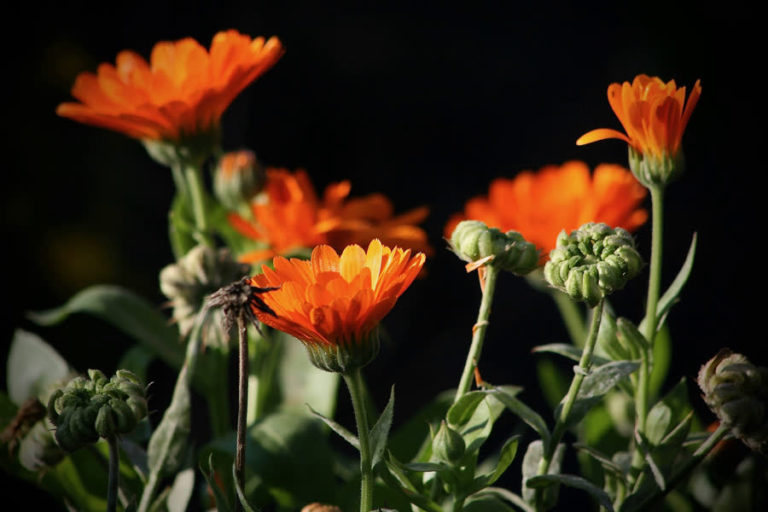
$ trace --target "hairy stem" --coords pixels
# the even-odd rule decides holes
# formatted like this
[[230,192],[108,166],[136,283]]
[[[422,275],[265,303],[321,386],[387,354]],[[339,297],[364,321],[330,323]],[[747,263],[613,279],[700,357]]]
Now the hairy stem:
[[364,400],[364,389],[361,370],[357,368],[350,374],[343,374],[344,379],[348,387],[352,401],[353,408],[356,420],[360,450],[361,491],[360,506],[360,512],[371,512],[373,501],[373,477],[371,463],[372,463],[369,434],[369,427]]

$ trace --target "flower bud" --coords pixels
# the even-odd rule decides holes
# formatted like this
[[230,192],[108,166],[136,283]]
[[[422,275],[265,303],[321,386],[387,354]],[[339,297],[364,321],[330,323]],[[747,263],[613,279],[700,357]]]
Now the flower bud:
[[347,374],[356,369],[366,366],[379,354],[380,346],[379,328],[374,328],[365,340],[351,340],[341,341],[337,344],[304,343],[311,361],[313,365],[324,371]]
[[338,506],[319,503],[315,502],[307,505],[302,508],[300,512],[341,512],[341,510]]
[[256,158],[256,154],[248,150],[241,150],[224,154],[219,160],[214,173],[213,189],[216,197],[220,203],[230,210],[241,210],[250,211],[245,207],[250,201],[264,186],[266,179],[265,171]]
[[439,461],[453,464],[458,462],[464,454],[466,446],[464,440],[460,434],[456,431],[447,426],[446,422],[442,421],[439,429],[432,442],[432,448],[433,458]]
[[[218,250],[204,245],[198,245],[192,249],[176,263],[167,266],[160,272],[160,287],[173,306],[173,319],[178,323],[180,332],[185,337],[193,328],[197,315],[201,309],[207,296],[212,293],[249,273],[251,268],[247,265],[237,262],[232,256],[228,249],[222,248]],[[209,324],[218,326],[221,322],[213,322]],[[222,335],[217,339],[224,339]]]
[[126,370],[119,370],[117,374],[108,380],[104,374],[97,370],[89,370],[89,379],[78,377],[70,381],[66,386],[55,391],[49,399],[48,408],[49,417],[56,428],[55,439],[64,450],[73,451],[85,445],[96,441],[99,437],[110,438],[132,431],[140,420],[147,415],[147,406],[144,391],[138,384],[138,378]]
[[697,380],[705,401],[710,409],[716,414],[722,424],[732,429],[733,434],[739,438],[752,450],[768,455],[768,368],[754,366],[744,355],[732,353],[729,349],[722,349],[718,354],[701,367]]
[[521,234],[515,231],[502,232],[496,228],[490,228],[481,221],[471,220],[466,220],[459,223],[453,231],[450,242],[452,250],[464,261],[474,262],[493,255],[493,260],[489,264],[518,275],[523,275],[531,271],[536,267],[538,260],[538,251],[532,243],[526,241]]
[[219,128],[213,125],[210,129],[199,131],[193,134],[184,134],[177,140],[149,139],[143,139],[142,142],[147,152],[151,158],[162,165],[169,167],[185,165],[200,166],[213,154],[219,151],[221,134]]
[[587,223],[569,235],[563,230],[558,237],[557,247],[550,252],[550,258],[544,266],[544,277],[550,285],[563,291],[576,300],[584,301],[591,307],[596,306],[599,301],[614,291],[623,288],[629,279],[638,274],[643,265],[642,258],[636,250],[632,236],[623,228],[613,228],[601,223]]
[[678,150],[677,154],[670,156],[665,152],[660,158],[649,153],[643,153],[636,150],[630,145],[629,148],[629,165],[632,172],[639,182],[648,187],[659,185],[665,185],[680,175],[684,169],[684,158],[682,150]]

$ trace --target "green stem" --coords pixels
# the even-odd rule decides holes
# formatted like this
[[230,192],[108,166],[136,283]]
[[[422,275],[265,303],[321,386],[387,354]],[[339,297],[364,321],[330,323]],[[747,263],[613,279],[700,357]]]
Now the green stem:
[[370,447],[369,428],[364,399],[364,389],[361,370],[359,368],[354,370],[351,374],[343,374],[344,379],[348,387],[352,401],[353,408],[356,420],[360,450],[361,491],[360,508],[360,512],[370,512],[373,504],[373,477],[371,465],[372,461]]
[[[637,433],[645,435],[649,401],[650,360],[657,328],[657,309],[660,292],[663,239],[663,188],[656,185],[650,187],[652,203],[652,242],[648,292],[646,308],[644,336],[648,342],[648,348],[641,353],[641,359],[635,396],[635,411],[636,415],[635,426]],[[644,462],[644,459],[639,446],[635,446],[632,461],[632,470],[630,474],[630,479],[636,477]]]
[[473,335],[471,344],[455,397],[454,403],[458,401],[461,397],[469,391],[472,381],[475,367],[476,367],[480,357],[490,314],[497,280],[500,270],[493,265],[486,266],[485,284],[476,323],[473,327]]
[[720,424],[716,430],[699,446],[690,459],[689,459],[667,480],[667,484],[664,489],[657,488],[655,492],[647,497],[634,509],[639,510],[654,510],[656,505],[670,492],[676,488],[689,474],[710,452],[724,436],[728,433],[730,429]]
[[[602,315],[604,300],[600,300],[593,309],[590,327],[579,363],[578,369],[575,373],[568,391],[565,397],[551,437],[549,442],[544,448],[544,452],[539,464],[537,475],[547,475],[552,462],[556,449],[562,438],[567,427],[568,418],[575,403],[582,383],[586,375],[588,375],[592,364],[592,357],[596,342]],[[537,510],[543,510],[543,489],[536,489],[536,504]]]
[[249,393],[250,401],[248,411],[248,420],[249,424],[261,417],[267,412],[267,406],[274,386],[281,355],[281,346],[270,335],[267,327],[262,324],[260,337],[252,344],[255,346],[253,363],[254,369],[249,379]]
[[583,340],[585,340],[587,332],[580,306],[566,294],[556,289],[551,289],[551,295],[557,306],[573,344],[579,348],[583,347]]
[[[248,351],[247,326],[242,314],[237,319],[239,347],[238,406],[237,433],[236,446],[235,473],[237,482],[241,489],[245,489],[245,468],[246,446],[246,424],[248,397],[248,370],[249,366]],[[235,512],[243,510],[239,497],[235,495]]]
[[201,167],[198,165],[187,164],[183,166],[184,174],[189,190],[189,196],[195,221],[195,225],[197,230],[196,237],[200,243],[211,246],[214,246],[210,237],[206,211],[204,185],[203,184]]
[[107,503],[107,512],[116,512],[116,507],[118,490],[119,470],[119,453],[116,436],[106,439],[109,447],[109,461]]

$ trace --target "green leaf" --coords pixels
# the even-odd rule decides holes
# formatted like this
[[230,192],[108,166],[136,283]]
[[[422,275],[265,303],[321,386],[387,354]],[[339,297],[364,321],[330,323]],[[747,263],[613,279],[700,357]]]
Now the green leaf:
[[338,423],[324,416],[307,404],[307,408],[309,409],[310,413],[320,419],[335,432],[338,434],[357,450],[360,450],[360,446],[359,439],[350,431]]
[[583,399],[602,396],[612,389],[622,379],[638,369],[640,365],[637,361],[613,361],[597,367],[591,370],[589,374],[585,377],[579,390],[578,398]]
[[535,509],[525,502],[522,497],[506,489],[497,487],[488,487],[475,494],[475,496],[494,496],[506,500],[525,512],[535,512]]
[[549,443],[550,433],[544,420],[538,413],[513,396],[496,386],[493,392],[493,396],[503,403],[512,413],[516,415],[537,432],[541,438],[545,443]]
[[647,417],[645,434],[649,442],[652,446],[657,446],[666,435],[673,430],[673,426],[678,424],[691,412],[691,408],[688,398],[686,379],[682,378],[673,389],[651,408]]
[[612,474],[617,477],[624,478],[622,469],[611,459],[606,455],[595,449],[585,444],[579,443],[574,443],[573,447],[587,454],[595,460],[600,463],[604,470]]
[[213,454],[210,452],[207,462],[207,471],[201,460],[199,467],[204,476],[209,487],[213,493],[215,501],[216,509],[219,512],[231,512],[231,508],[227,499],[215,479],[215,471],[213,463]]
[[388,487],[400,493],[407,501],[428,512],[442,512],[442,508],[426,496],[417,491],[413,484],[401,470],[402,465],[390,454],[385,460],[385,466],[378,472],[380,477],[384,480]]
[[617,319],[616,325],[617,329],[616,333],[618,340],[631,356],[629,359],[639,359],[644,351],[649,347],[649,343],[632,322],[622,317]]
[[[608,307],[604,307],[598,332],[595,351],[597,355],[604,355],[615,361],[632,359],[632,356],[618,340],[616,320],[614,315],[610,312]],[[599,363],[593,359],[596,364],[605,364]]]
[[475,482],[481,486],[478,489],[489,486],[496,482],[503,474],[513,461],[516,455],[519,441],[519,436],[515,436],[507,440],[500,451],[499,458],[494,471],[490,473],[482,475],[474,480]]
[[137,376],[141,382],[148,382],[147,377],[147,371],[154,358],[154,354],[150,350],[143,346],[139,345],[134,345],[126,351],[118,363],[117,368],[129,370]]
[[184,358],[183,347],[179,342],[178,332],[159,311],[143,299],[131,292],[121,287],[109,285],[96,285],[79,292],[61,307],[41,312],[29,312],[28,317],[39,325],[50,326],[60,323],[73,313],[85,313],[95,316],[113,325],[154,352],[168,364],[175,368],[181,367]]
[[537,361],[537,374],[538,380],[542,393],[552,409],[558,404],[561,399],[567,392],[569,384],[562,372],[558,368],[548,357]]
[[514,512],[514,509],[508,506],[503,502],[497,498],[491,495],[486,495],[475,498],[473,498],[467,501],[462,510],[466,512]]
[[280,331],[272,330],[273,341],[282,344],[282,352],[279,363],[279,383],[282,396],[280,405],[281,409],[305,412],[304,405],[308,404],[325,416],[332,417],[335,413],[339,382],[339,374],[318,369],[311,362],[302,343],[295,338]]
[[[695,256],[697,241],[697,234],[694,233],[686,258],[680,270],[672,283],[659,300],[656,313],[657,323],[657,328],[661,328],[662,320],[667,314],[681,292],[689,277],[693,266]],[[647,320],[645,317],[640,324],[640,330],[644,331]]]
[[372,455],[371,467],[375,467],[380,462],[387,444],[388,437],[392,422],[395,397],[393,384],[391,390],[390,397],[386,406],[382,413],[370,431],[370,447]]
[[[535,489],[527,485],[527,482],[538,474],[539,469],[539,465],[543,455],[543,444],[541,440],[535,440],[529,444],[523,459],[522,468],[522,496],[525,502],[530,504],[534,504],[535,498]],[[561,465],[565,452],[565,445],[561,443],[557,447],[550,464],[548,474],[555,475],[559,473]],[[559,489],[556,485],[545,490],[544,497],[544,508],[548,509],[553,507],[557,501]]]
[[470,419],[479,405],[488,394],[484,391],[472,391],[460,397],[447,411],[446,418],[451,426],[455,428],[465,425]]
[[[491,432],[494,424],[504,409],[503,403],[495,397],[495,393],[491,392],[484,399],[475,410],[472,416],[460,432],[464,440],[466,448],[465,453],[470,454],[475,453],[487,439]],[[516,388],[511,393],[516,393]],[[512,394],[507,395],[512,398]]]
[[586,491],[595,498],[602,507],[611,512],[614,510],[612,502],[607,493],[582,477],[572,475],[554,474],[535,476],[527,481],[528,486],[535,488],[544,488],[557,483],[565,485],[574,488]]
[[232,474],[238,500],[243,509],[247,512],[256,512],[254,508],[250,506],[246,498],[244,491],[241,487],[236,476],[236,468],[234,464],[232,466]]
[[185,512],[193,493],[194,488],[195,472],[193,468],[187,468],[177,473],[166,500],[168,512]]
[[452,468],[444,463],[438,462],[413,462],[409,463],[402,464],[402,467],[407,470],[417,472],[433,472],[450,471]]
[[[552,353],[560,355],[574,361],[579,362],[582,354],[582,349],[569,344],[557,343],[553,343],[551,344],[540,345],[533,348],[531,352],[538,353]],[[593,355],[592,363],[601,365],[610,361],[602,356]]]
[[190,249],[196,245],[193,235],[195,230],[189,209],[182,195],[178,193],[174,196],[168,216],[169,224],[169,238],[174,256],[177,261],[183,257]]
[[8,396],[18,407],[30,398],[35,397],[46,405],[52,387],[67,378],[71,371],[66,361],[48,344],[35,334],[21,329],[15,329],[7,361],[7,384]]
[[668,326],[664,324],[655,337],[654,341],[651,361],[652,365],[649,380],[649,391],[651,397],[656,397],[661,389],[666,379],[670,365],[672,352],[671,340]]

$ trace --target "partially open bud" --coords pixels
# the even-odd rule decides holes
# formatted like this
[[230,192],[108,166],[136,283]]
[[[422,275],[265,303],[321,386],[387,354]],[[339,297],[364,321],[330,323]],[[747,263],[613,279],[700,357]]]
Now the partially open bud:
[[682,173],[684,169],[684,159],[682,150],[671,156],[666,153],[659,157],[649,153],[647,154],[637,151],[630,144],[629,149],[629,165],[632,172],[639,182],[648,187],[655,185],[665,185],[674,179]]
[[[249,273],[250,267],[235,260],[227,248],[216,249],[203,245],[197,245],[176,263],[167,266],[160,272],[160,287],[173,306],[173,319],[178,323],[181,336],[186,336],[191,330],[207,296]],[[211,322],[218,329],[221,322]],[[225,338],[219,335],[218,339]]]
[[584,301],[591,307],[596,306],[600,300],[614,291],[623,288],[630,279],[637,275],[643,264],[641,257],[635,248],[634,241],[630,233],[621,228],[613,228],[601,223],[586,223],[569,235],[563,230],[558,237],[557,246],[550,253],[550,258],[544,266],[544,277],[550,285],[563,291],[576,300]]
[[466,446],[463,438],[458,432],[448,427],[445,421],[442,421],[438,431],[432,442],[432,448],[433,458],[439,461],[451,464],[457,463],[463,457]]
[[538,260],[538,251],[532,243],[526,241],[521,234],[515,231],[502,232],[496,228],[490,228],[481,221],[471,220],[466,220],[459,223],[453,231],[450,242],[452,250],[463,260],[469,262],[475,262],[492,256],[492,260],[488,264],[519,275],[524,275],[536,268]]
[[214,173],[213,187],[216,198],[229,210],[249,212],[251,210],[247,206],[250,201],[264,186],[266,179],[265,171],[256,158],[256,154],[248,150],[242,150],[225,153],[219,160]]
[[722,349],[718,354],[701,367],[698,376],[698,384],[703,393],[703,398],[709,407],[717,416],[722,424],[732,429],[733,434],[739,438],[752,450],[768,455],[768,368],[754,366],[744,355],[732,353],[729,349]]
[[95,442],[99,437],[110,438],[132,431],[140,420],[147,415],[147,405],[144,391],[135,375],[125,370],[121,370],[109,380],[99,370],[89,370],[89,379],[78,377],[72,380],[63,388],[58,389],[51,395],[48,405],[49,418],[56,427],[55,439],[64,450],[73,451],[87,444]]

